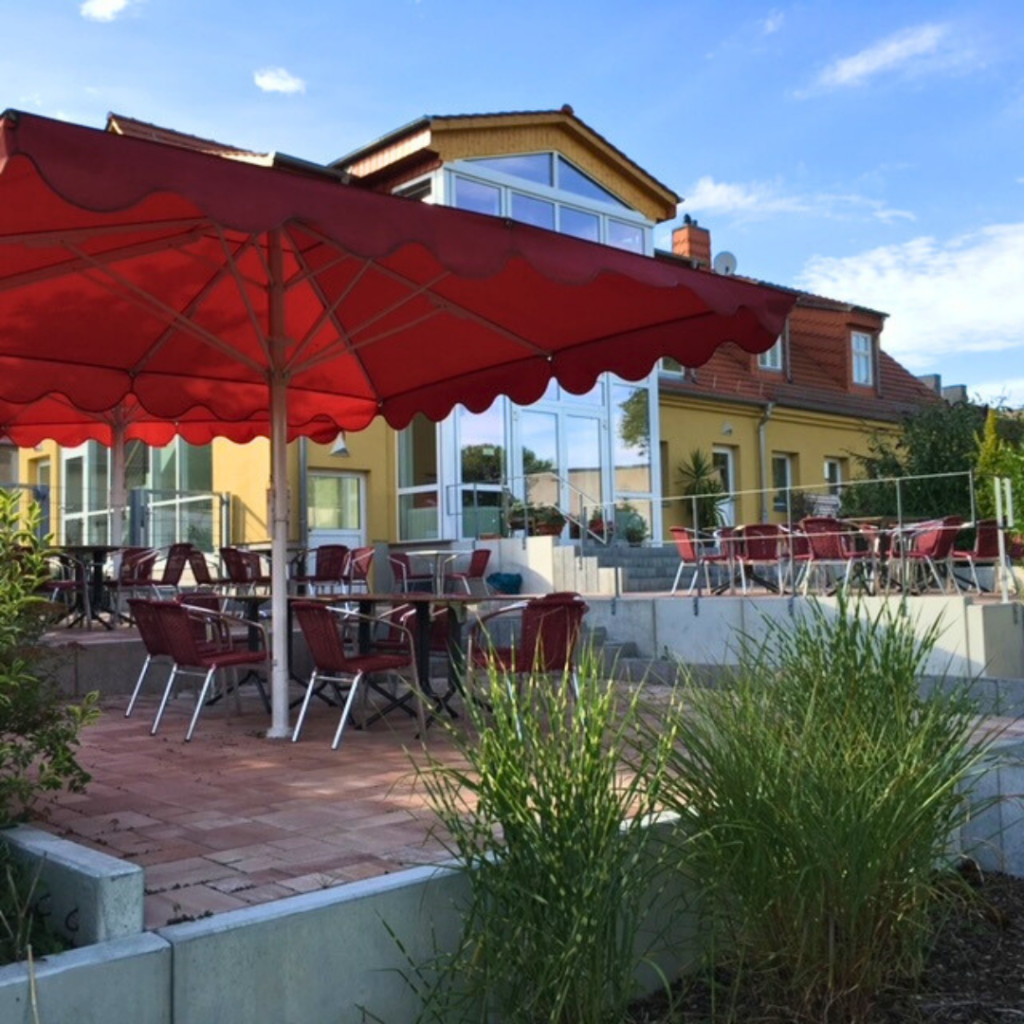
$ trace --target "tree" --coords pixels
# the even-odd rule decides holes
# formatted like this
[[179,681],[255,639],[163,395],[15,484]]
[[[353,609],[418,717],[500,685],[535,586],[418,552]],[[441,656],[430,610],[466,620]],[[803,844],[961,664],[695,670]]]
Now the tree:
[[[843,493],[842,510],[845,515],[919,518],[959,514],[969,519],[972,511],[969,478],[965,475],[952,480],[948,474],[966,474],[975,468],[978,451],[977,435],[983,428],[986,412],[985,408],[966,403],[950,405],[936,403],[923,407],[905,417],[897,431],[877,431],[869,437],[867,455],[854,454],[864,480],[878,482],[846,487]],[[893,479],[902,481],[898,488]]]
[[677,471],[681,493],[687,499],[682,503],[686,517],[696,529],[712,529],[722,525],[722,504],[727,498],[719,472],[714,466],[712,458],[701,449],[697,448],[692,450],[688,458],[681,463]]
[[1009,478],[1016,502],[1024,502],[1024,448],[1019,441],[1014,442],[1015,432],[1013,428],[1019,425],[1019,418],[1000,414],[998,410],[990,407],[985,423],[983,434],[978,440],[978,458],[976,468],[977,504],[979,518],[993,518],[996,513],[993,480],[997,477]]

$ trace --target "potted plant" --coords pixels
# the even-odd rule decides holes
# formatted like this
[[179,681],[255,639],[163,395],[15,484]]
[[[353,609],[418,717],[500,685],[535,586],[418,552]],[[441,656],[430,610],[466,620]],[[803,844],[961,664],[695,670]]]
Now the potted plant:
[[682,495],[687,499],[683,503],[684,517],[696,528],[704,530],[717,528],[723,521],[722,505],[727,499],[719,472],[714,466],[712,458],[699,448],[694,448],[687,459],[678,466],[678,477]]
[[622,526],[622,534],[630,546],[640,546],[646,539],[648,535],[648,526],[646,521],[633,507],[627,506],[624,510],[625,516]]
[[531,534],[537,536],[557,536],[561,534],[564,528],[566,519],[561,510],[554,506],[548,505],[532,506],[529,513],[529,525]]
[[589,535],[603,541],[609,540],[614,532],[615,525],[614,522],[606,519],[602,508],[598,508],[593,513],[588,522],[588,527]]

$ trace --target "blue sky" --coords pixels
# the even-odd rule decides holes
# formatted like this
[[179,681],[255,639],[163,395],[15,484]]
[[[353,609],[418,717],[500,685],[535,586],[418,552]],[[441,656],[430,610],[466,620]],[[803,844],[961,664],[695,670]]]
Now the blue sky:
[[663,0],[488,3],[484,0],[379,0],[374,5],[343,0],[36,0],[5,2],[0,104],[101,127],[109,110],[257,150],[277,150],[316,160],[333,159],[425,113],[444,114],[556,108],[564,104],[685,199],[681,208],[711,229],[713,249],[733,251],[742,273],[888,311],[883,346],[916,373],[941,373],[945,383],[965,383],[978,397],[1024,405],[1024,3],[1019,0],[933,0],[771,3]]

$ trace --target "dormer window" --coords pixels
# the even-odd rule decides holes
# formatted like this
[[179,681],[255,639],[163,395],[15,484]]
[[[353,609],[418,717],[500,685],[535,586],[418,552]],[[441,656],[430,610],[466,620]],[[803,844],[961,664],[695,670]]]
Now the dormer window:
[[783,369],[783,341],[781,335],[772,347],[766,351],[759,354],[757,358],[758,369],[776,372],[781,372]]
[[872,335],[864,332],[853,331],[851,336],[852,380],[854,384],[864,386],[872,386],[874,382],[874,339]]
[[582,197],[588,200],[628,208],[627,204],[559,154],[547,153],[531,153],[505,156],[469,159],[466,163],[536,184],[547,186]]

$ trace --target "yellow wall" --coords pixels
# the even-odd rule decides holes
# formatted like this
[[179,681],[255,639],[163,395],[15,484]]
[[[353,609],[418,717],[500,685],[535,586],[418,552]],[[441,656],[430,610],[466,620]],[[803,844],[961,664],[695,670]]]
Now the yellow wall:
[[[710,457],[714,445],[733,448],[736,491],[757,492],[762,486],[760,464],[758,426],[765,411],[757,406],[661,395],[660,422],[663,453],[663,495],[668,499],[680,495],[679,467],[696,447]],[[768,521],[782,522],[786,515],[772,510],[771,458],[774,453],[793,455],[793,487],[807,490],[808,494],[824,494],[824,459],[833,458],[843,460],[843,480],[853,477],[857,462],[851,455],[866,453],[868,436],[876,429],[893,429],[891,424],[775,406],[767,422],[765,438]],[[748,492],[737,497],[736,523],[756,522],[761,519],[762,494]],[[664,505],[664,530],[686,522],[682,501],[667,501]]]

